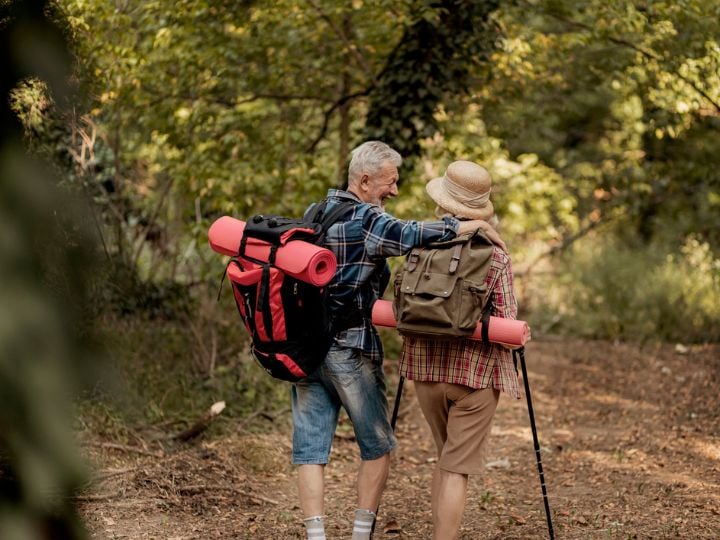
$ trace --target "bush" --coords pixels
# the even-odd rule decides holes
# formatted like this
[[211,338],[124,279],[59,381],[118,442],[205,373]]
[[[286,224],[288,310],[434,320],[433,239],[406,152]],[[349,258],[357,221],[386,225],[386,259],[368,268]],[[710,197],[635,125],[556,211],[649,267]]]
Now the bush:
[[[125,313],[110,312],[103,316],[100,323],[110,365],[97,388],[86,396],[80,407],[85,423],[92,423],[99,432],[99,423],[108,423],[116,428],[132,425],[168,425],[187,423],[199,417],[216,401],[226,401],[227,407],[212,427],[213,431],[235,429],[238,420],[249,416],[258,419],[289,416],[277,414],[289,407],[290,386],[268,376],[249,353],[249,339],[234,305],[229,298],[218,304],[215,300],[214,291],[204,291],[191,300],[192,309],[184,308],[181,314],[172,318],[160,318],[154,311]],[[264,428],[273,425],[264,420],[255,427]]]
[[585,239],[562,257],[556,260],[551,277],[537,278],[530,289],[531,303],[536,307],[529,319],[539,331],[556,331],[585,337],[647,341],[708,342],[720,340],[720,259],[716,258],[708,244],[691,235],[676,252],[668,253],[659,246],[640,247],[623,245],[616,241],[604,244],[599,237]]

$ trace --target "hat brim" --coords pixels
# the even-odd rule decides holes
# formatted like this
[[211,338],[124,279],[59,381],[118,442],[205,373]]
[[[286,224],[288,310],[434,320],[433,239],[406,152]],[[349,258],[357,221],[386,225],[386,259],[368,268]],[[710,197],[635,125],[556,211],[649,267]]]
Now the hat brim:
[[477,208],[472,208],[462,204],[457,201],[445,191],[443,184],[443,177],[439,177],[433,179],[426,184],[426,191],[432,200],[439,206],[456,216],[465,218],[487,220],[494,215],[494,207],[489,200],[483,207]]

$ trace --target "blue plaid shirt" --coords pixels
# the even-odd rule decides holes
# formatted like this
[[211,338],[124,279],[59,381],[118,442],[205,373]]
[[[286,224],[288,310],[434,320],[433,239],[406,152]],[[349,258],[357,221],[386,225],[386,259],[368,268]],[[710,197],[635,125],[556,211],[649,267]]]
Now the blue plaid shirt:
[[385,212],[381,207],[363,202],[350,192],[330,188],[327,194],[328,203],[326,213],[339,203],[349,200],[359,202],[347,214],[345,221],[340,221],[329,228],[325,238],[325,246],[335,254],[337,261],[337,270],[329,286],[331,306],[331,313],[347,313],[351,309],[357,309],[362,316],[362,324],[339,332],[336,336],[336,342],[342,346],[361,349],[376,361],[381,361],[383,353],[381,341],[371,321],[371,309],[375,301],[382,296],[390,275],[386,257],[406,255],[413,247],[422,246],[434,241],[451,240],[456,234],[459,224],[455,218],[445,217],[442,221],[426,222],[400,220]]

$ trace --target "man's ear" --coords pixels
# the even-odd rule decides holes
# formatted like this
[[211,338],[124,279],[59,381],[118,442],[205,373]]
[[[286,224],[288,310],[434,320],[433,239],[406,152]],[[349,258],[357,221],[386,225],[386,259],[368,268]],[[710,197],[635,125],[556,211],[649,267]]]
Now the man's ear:
[[358,184],[360,188],[361,189],[365,191],[368,189],[369,185],[370,179],[368,174],[363,174],[359,180]]

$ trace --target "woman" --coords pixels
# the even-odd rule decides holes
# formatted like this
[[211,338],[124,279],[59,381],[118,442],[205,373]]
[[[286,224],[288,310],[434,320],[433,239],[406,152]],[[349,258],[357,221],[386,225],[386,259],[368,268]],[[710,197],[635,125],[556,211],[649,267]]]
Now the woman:
[[[520,399],[519,383],[509,350],[500,345],[466,339],[442,340],[429,338],[405,337],[400,360],[400,374],[413,381],[419,404],[431,430],[438,452],[438,460],[433,474],[432,495],[433,536],[435,540],[457,539],[464,509],[469,475],[483,473],[484,451],[501,391]],[[437,216],[451,215],[459,219],[483,219],[495,227],[497,223],[490,197],[491,177],[482,166],[468,161],[455,161],[448,167],[444,176],[431,180],[426,187],[428,194],[437,204]],[[510,258],[500,247],[495,245],[485,283],[493,302],[492,316],[515,319],[517,314]]]

